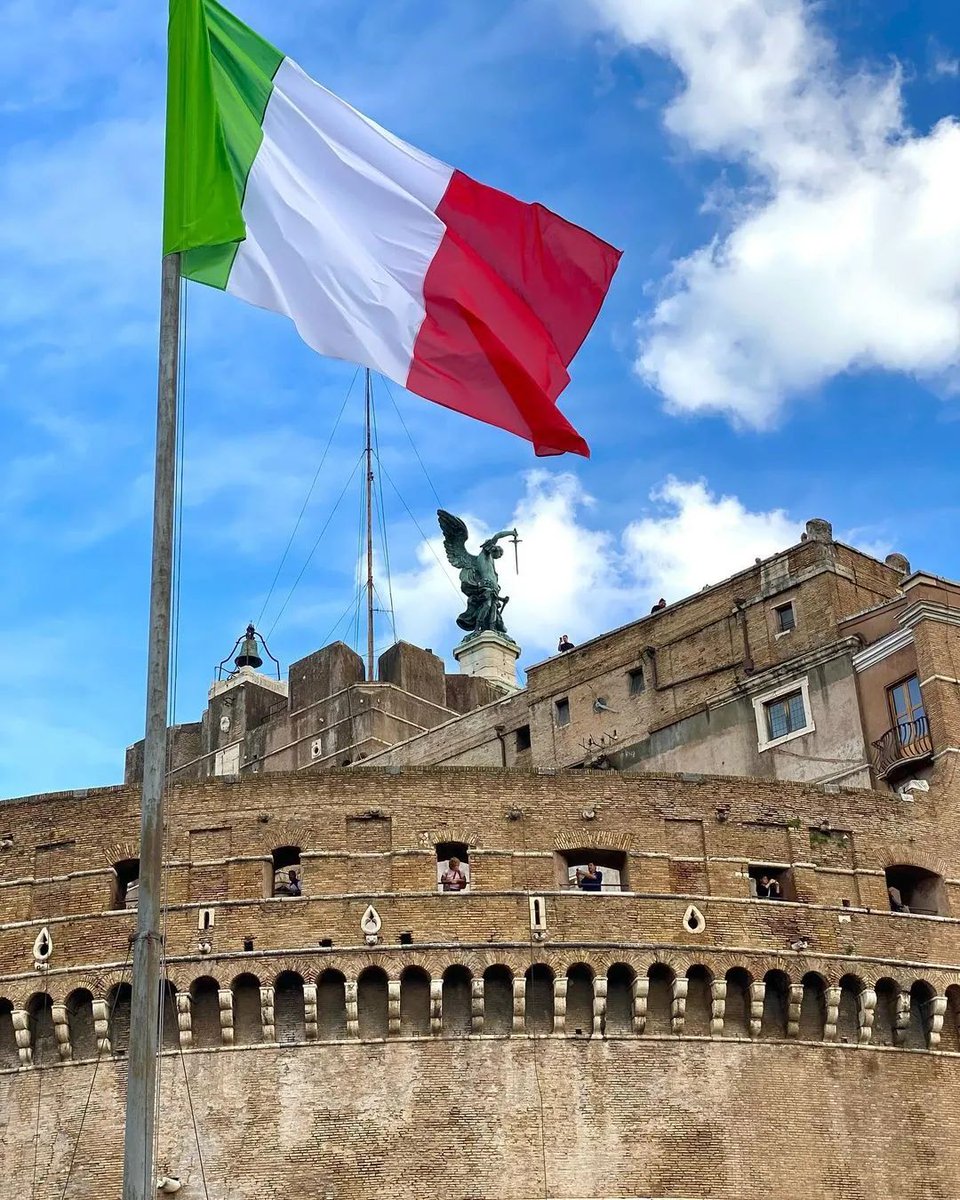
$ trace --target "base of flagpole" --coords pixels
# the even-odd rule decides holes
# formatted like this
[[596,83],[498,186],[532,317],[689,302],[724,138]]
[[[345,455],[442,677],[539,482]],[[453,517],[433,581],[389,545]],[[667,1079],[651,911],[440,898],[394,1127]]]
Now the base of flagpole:
[[490,631],[485,631],[466,637],[452,652],[459,665],[461,674],[484,678],[508,694],[519,690],[516,673],[516,664],[522,649],[507,636]]

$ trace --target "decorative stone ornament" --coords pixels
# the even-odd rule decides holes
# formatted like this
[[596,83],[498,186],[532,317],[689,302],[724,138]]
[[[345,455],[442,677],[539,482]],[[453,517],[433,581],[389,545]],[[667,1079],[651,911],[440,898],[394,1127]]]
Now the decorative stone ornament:
[[546,907],[544,898],[540,896],[530,896],[529,901],[530,929],[534,940],[541,941],[545,940],[547,932]]
[[382,920],[374,907],[370,904],[365,911],[361,919],[360,926],[362,932],[368,945],[375,945],[379,943],[379,936],[382,926]]
[[699,934],[705,931],[706,923],[704,916],[696,906],[691,904],[686,910],[683,917],[683,926],[689,933]]
[[44,970],[48,968],[53,949],[53,943],[48,929],[44,927],[37,936],[33,946],[34,964],[36,970]]

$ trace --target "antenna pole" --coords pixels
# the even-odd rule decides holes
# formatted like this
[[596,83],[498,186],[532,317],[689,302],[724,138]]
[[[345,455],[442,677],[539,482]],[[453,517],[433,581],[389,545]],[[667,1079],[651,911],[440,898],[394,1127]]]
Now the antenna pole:
[[367,583],[367,678],[369,682],[374,682],[374,584],[372,507],[374,474],[373,470],[371,428],[372,384],[370,369],[366,369],[365,374],[366,493]]
[[161,884],[164,823],[163,808],[165,782],[176,475],[177,400],[180,309],[180,254],[168,254],[162,264],[155,483],[147,676],[146,721],[142,791],[137,926],[132,949],[132,1016],[129,1045],[122,1200],[154,1200],[156,1190],[153,1160],[162,946],[161,919]]

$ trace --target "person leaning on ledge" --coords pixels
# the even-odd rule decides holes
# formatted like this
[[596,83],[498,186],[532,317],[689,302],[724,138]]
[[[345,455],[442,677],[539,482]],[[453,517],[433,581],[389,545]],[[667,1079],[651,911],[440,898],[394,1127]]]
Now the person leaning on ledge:
[[444,892],[458,892],[466,889],[467,883],[467,878],[465,873],[461,868],[460,860],[456,857],[451,857],[448,862],[448,869],[439,877]]
[[585,870],[578,868],[576,872],[576,883],[578,888],[583,891],[600,892],[602,889],[602,873],[593,863],[589,863]]
[[288,873],[288,877],[287,881],[276,886],[274,895],[298,897],[302,895],[302,887],[301,882],[294,869],[290,869]]

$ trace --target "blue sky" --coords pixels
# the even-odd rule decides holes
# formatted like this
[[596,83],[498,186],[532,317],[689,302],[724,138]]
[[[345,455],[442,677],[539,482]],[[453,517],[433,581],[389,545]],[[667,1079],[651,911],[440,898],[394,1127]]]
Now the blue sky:
[[[234,9],[317,78],[402,137],[486,182],[546,204],[625,249],[606,307],[578,359],[561,406],[592,446],[593,459],[535,460],[528,445],[393,389],[431,482],[427,481],[382,383],[376,390],[397,633],[450,655],[460,601],[403,504],[432,539],[436,498],[480,529],[521,525],[521,577],[504,572],[523,663],[543,658],[563,630],[577,641],[714,581],[794,540],[806,517],[828,516],[839,536],[880,554],[896,547],[924,569],[959,577],[957,467],[960,429],[960,9],[946,0],[414,0],[235,0]],[[7,662],[0,730],[0,796],[105,784],[121,778],[123,746],[141,737],[154,415],[164,62],[163,6],[147,0],[1,0],[0,244],[5,270],[0,305],[0,401],[5,439],[0,501],[3,542],[0,613]],[[188,317],[182,579],[178,647],[178,720],[197,719],[216,665],[263,603],[355,371],[311,354],[282,319],[191,287]],[[353,640],[359,481],[352,484],[274,628],[275,620],[361,450],[361,392],[355,386],[261,625],[284,665],[321,645],[332,629]],[[377,644],[392,640],[385,618]]]

